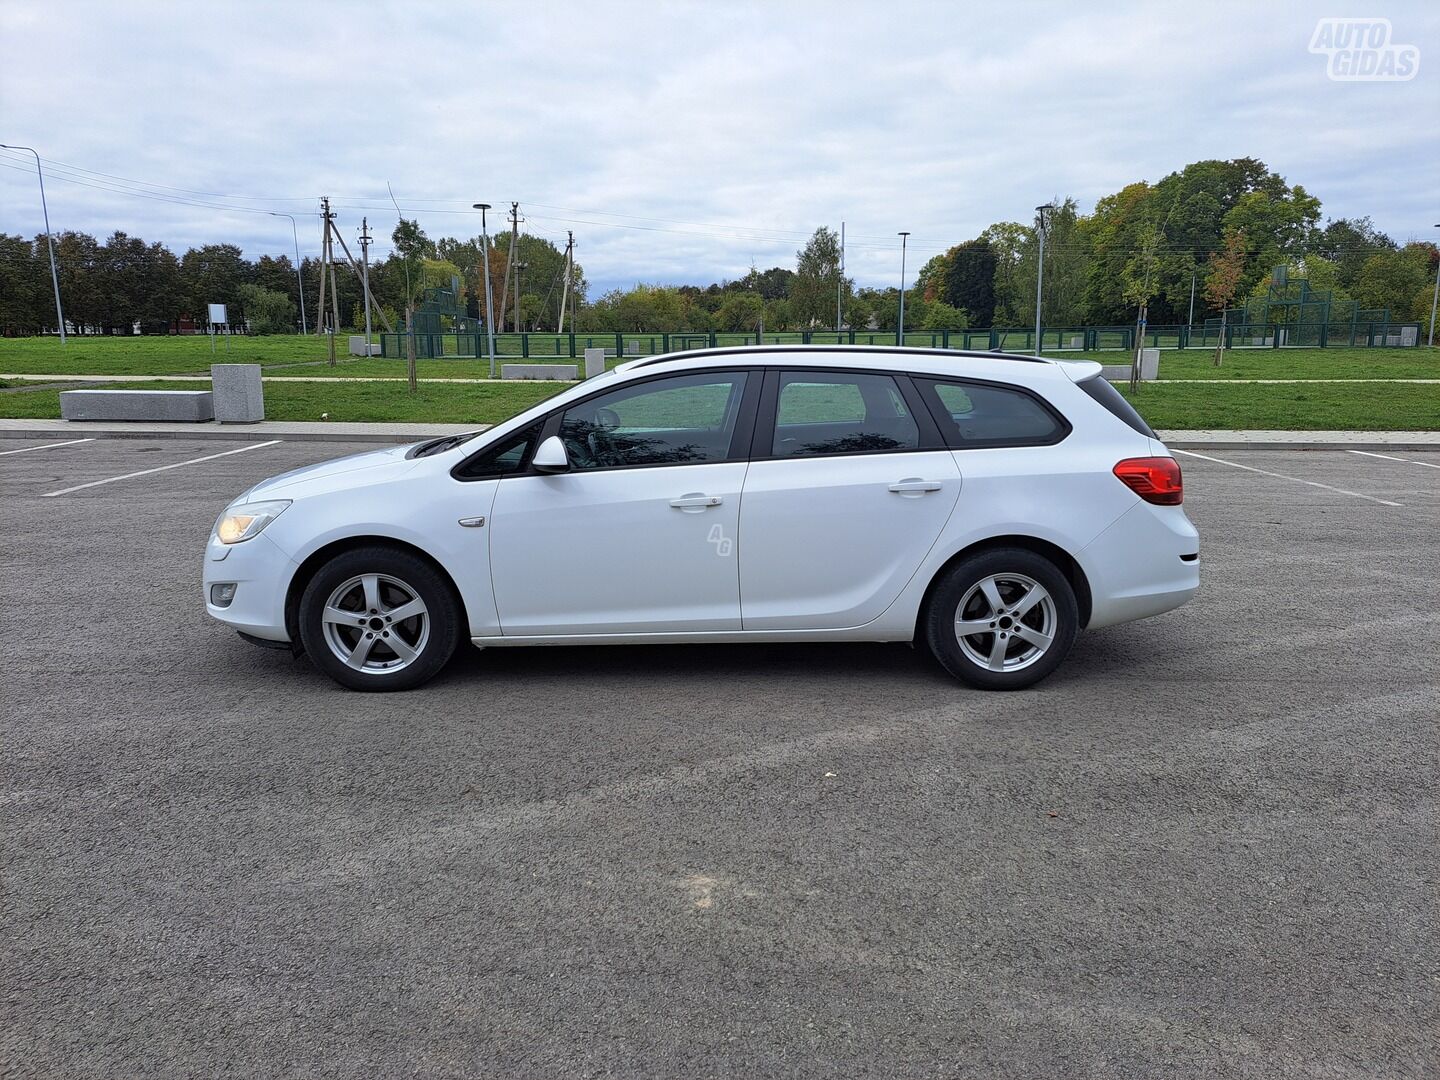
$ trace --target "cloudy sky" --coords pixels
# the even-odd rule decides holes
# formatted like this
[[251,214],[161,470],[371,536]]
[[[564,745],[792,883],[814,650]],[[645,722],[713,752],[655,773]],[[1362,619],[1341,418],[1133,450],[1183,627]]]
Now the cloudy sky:
[[[116,229],[176,247],[232,241],[252,256],[292,252],[290,222],[260,211],[289,211],[300,223],[302,254],[319,252],[318,195],[331,195],[348,237],[367,213],[385,251],[395,215],[386,186],[432,236],[479,234],[471,202],[521,203],[526,229],[561,242],[570,228],[593,290],[642,281],[703,283],[794,260],[794,251],[817,226],[847,224],[848,270],[862,284],[894,283],[899,261],[897,230],[911,230],[912,265],[996,221],[1025,219],[1050,196],[1074,195],[1087,212],[1096,199],[1139,177],[1153,181],[1195,159],[1256,156],[1321,198],[1328,216],[1368,215],[1400,240],[1433,233],[1440,202],[1440,5],[1427,2],[1025,4],[810,2],[426,2],[0,0],[0,142],[35,146],[46,161],[51,225],[105,235]],[[1388,17],[1395,42],[1419,46],[1419,76],[1408,82],[1335,82],[1308,47],[1320,16]],[[33,235],[43,228],[29,155],[0,152],[0,231]]]

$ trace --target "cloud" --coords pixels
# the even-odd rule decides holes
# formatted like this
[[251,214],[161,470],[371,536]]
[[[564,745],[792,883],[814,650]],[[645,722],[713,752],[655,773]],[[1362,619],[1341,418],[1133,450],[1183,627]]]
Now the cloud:
[[[1035,203],[1074,194],[1083,206],[1137,178],[1156,179],[1198,158],[1256,156],[1322,198],[1330,216],[1367,214],[1400,239],[1427,233],[1440,180],[1439,10],[1416,2],[1388,8],[1397,39],[1421,46],[1421,75],[1410,83],[1332,83],[1307,47],[1317,13],[1303,6],[1231,4],[1010,5],[1002,11],[949,3],[673,3],[393,4],[236,2],[189,6],[8,0],[0,10],[0,141],[33,145],[55,165],[47,186],[53,226],[107,234],[116,228],[178,247],[228,240],[253,255],[291,251],[289,222],[258,211],[296,213],[306,254],[319,250],[317,196],[330,194],[350,235],[365,214],[383,238],[394,221],[385,182],[432,235],[478,233],[470,203],[520,201],[528,229],[559,240],[572,228],[591,286],[735,277],[754,265],[788,264],[813,228],[847,221],[850,272],[863,283],[892,282],[898,272],[898,229],[909,229],[915,264],[995,221],[1027,219]],[[0,231],[39,232],[36,187],[20,156],[1,154],[0,180]]]

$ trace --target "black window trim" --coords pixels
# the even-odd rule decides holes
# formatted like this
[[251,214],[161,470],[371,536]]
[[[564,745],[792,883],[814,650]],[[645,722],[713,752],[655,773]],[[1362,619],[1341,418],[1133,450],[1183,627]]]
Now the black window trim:
[[[514,476],[527,475],[531,473],[530,463],[539,444],[543,439],[543,419],[513,430],[495,442],[490,443],[469,455],[453,466],[450,472],[452,479],[464,483],[498,480]],[[470,462],[491,452],[498,446],[503,445],[530,432],[538,433],[525,452],[520,468],[508,472],[473,475],[463,475],[462,471]]]
[[[939,428],[916,388],[912,385],[910,373],[892,369],[838,366],[814,367],[808,365],[801,367],[770,366],[765,372],[764,390],[754,421],[754,435],[750,449],[750,461],[798,461],[827,458],[887,455],[928,452],[947,449]],[[772,451],[778,410],[779,383],[782,374],[809,373],[832,375],[871,375],[886,376],[893,379],[918,429],[918,444],[913,447],[866,450],[850,450],[816,454],[777,454]]]
[[957,451],[1004,448],[1018,448],[1052,446],[1063,442],[1073,431],[1073,426],[1063,414],[1043,396],[1029,388],[1018,384],[975,378],[918,373],[911,376],[936,425],[942,433],[947,431],[946,422],[953,428],[955,423],[945,410],[935,387],[944,384],[965,386],[969,385],[1018,393],[1035,401],[1057,424],[1056,433],[1048,437],[1010,438],[975,440],[958,439],[947,448]]

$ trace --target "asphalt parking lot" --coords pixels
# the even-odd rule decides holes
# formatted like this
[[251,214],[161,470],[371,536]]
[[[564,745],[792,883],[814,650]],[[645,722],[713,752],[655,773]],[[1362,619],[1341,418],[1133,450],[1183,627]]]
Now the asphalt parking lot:
[[1058,674],[1033,691],[1001,696],[965,690],[905,646],[794,646],[467,650],[431,687],[401,696],[347,694],[289,655],[253,648],[203,614],[198,579],[205,535],[227,499],[262,477],[365,446],[108,439],[60,445],[0,439],[0,638],[4,644],[0,1072],[17,1076],[529,1076],[1420,1077],[1440,1074],[1437,943],[1440,453],[1221,452],[1184,456],[1188,510],[1202,532],[1204,589],[1193,605],[1154,620],[1085,634]]

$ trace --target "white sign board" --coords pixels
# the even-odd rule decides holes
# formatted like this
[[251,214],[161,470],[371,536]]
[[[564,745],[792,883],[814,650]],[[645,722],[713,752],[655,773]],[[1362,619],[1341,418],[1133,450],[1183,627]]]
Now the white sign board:
[[209,323],[212,325],[228,325],[227,309],[225,304],[217,304],[213,303],[208,305],[209,315]]

